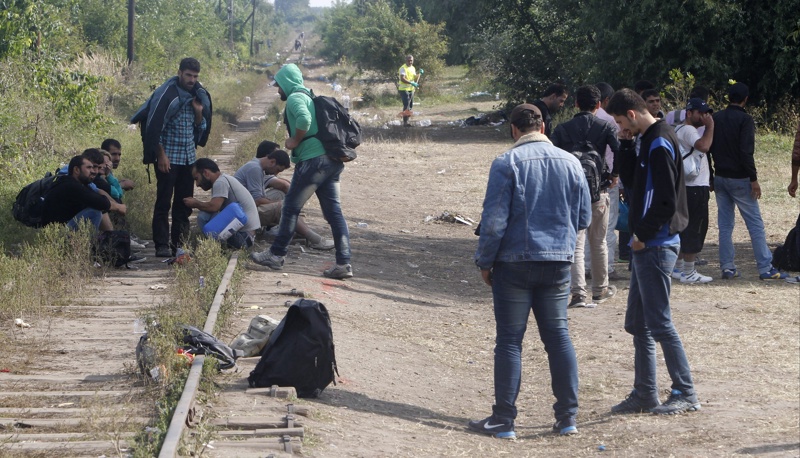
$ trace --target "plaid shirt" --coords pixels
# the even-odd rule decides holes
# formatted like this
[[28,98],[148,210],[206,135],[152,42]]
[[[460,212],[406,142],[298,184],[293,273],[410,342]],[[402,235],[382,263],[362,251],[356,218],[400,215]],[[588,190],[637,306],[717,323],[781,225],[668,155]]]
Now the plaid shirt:
[[190,165],[194,163],[196,159],[195,128],[199,131],[204,130],[206,126],[206,121],[204,117],[199,127],[194,125],[195,114],[190,101],[184,105],[179,112],[165,127],[162,133],[160,142],[171,164],[178,165]]

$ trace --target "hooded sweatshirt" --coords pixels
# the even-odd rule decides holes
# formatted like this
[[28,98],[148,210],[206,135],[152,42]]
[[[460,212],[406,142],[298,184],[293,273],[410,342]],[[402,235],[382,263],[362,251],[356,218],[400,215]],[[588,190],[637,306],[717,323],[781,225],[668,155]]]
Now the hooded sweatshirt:
[[307,131],[304,140],[292,151],[291,158],[292,162],[297,163],[324,155],[325,151],[320,141],[312,136],[318,133],[316,118],[316,113],[312,98],[313,92],[304,87],[302,74],[299,68],[294,64],[287,64],[280,69],[275,76],[275,81],[287,96],[285,115],[290,136],[294,136],[296,129]]

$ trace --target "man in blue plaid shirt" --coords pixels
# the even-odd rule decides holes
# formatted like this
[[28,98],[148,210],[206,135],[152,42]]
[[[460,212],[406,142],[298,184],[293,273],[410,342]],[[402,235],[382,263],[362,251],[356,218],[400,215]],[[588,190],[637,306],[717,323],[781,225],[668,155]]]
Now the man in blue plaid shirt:
[[[196,159],[196,148],[198,144],[205,145],[204,141],[198,142],[198,138],[206,138],[210,129],[211,106],[210,97],[205,89],[197,82],[201,64],[195,58],[186,58],[181,61],[177,77],[173,77],[151,95],[148,120],[154,119],[161,122],[159,126],[152,126],[160,136],[155,150],[157,187],[157,192],[152,224],[153,238],[156,248],[156,257],[174,257],[177,249],[189,232],[189,220],[192,210],[184,204],[183,199],[193,196],[193,186],[192,167]],[[172,210],[172,227],[170,232],[169,219],[170,206]],[[151,133],[151,126],[147,125],[147,131]]]

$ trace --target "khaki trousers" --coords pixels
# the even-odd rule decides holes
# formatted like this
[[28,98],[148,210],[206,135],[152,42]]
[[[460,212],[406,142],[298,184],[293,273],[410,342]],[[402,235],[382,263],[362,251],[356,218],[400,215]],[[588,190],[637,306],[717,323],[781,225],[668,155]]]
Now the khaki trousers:
[[592,204],[592,219],[589,227],[578,232],[575,254],[571,270],[571,292],[573,296],[587,297],[586,282],[584,266],[584,260],[585,244],[588,243],[591,255],[592,289],[592,295],[600,295],[608,285],[608,253],[606,239],[609,217],[609,205],[610,201],[608,192],[601,192],[599,201]]

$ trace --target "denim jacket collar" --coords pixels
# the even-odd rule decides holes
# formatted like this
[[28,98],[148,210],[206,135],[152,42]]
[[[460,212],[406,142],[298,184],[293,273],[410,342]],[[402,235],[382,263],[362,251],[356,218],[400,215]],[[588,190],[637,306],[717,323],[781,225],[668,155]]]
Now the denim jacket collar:
[[518,139],[514,145],[515,148],[523,144],[533,142],[544,142],[552,144],[548,137],[541,133],[537,132],[532,132],[524,135]]

